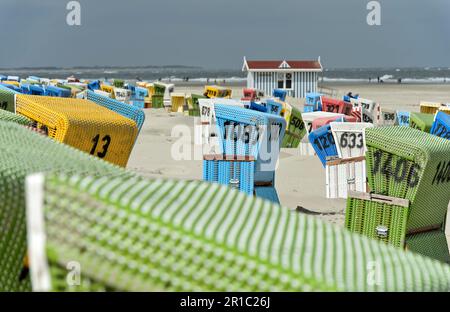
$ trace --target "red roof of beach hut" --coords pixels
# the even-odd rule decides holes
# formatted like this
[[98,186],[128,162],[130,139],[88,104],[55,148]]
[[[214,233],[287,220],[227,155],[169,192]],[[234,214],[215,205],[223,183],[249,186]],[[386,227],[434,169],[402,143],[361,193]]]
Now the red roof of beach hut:
[[243,70],[278,70],[282,69],[287,70],[315,70],[320,71],[322,70],[322,66],[320,62],[320,58],[317,60],[248,60],[244,59],[244,65]]

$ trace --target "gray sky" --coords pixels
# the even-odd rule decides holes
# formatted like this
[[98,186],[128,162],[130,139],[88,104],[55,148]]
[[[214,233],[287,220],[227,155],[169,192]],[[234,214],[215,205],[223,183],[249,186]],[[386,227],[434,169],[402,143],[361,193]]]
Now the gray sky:
[[82,26],[71,27],[66,24],[66,5],[70,0],[0,0],[0,67],[48,66],[137,65],[162,65],[169,64],[196,65],[208,68],[241,68],[243,56],[260,59],[287,58],[296,59],[315,58],[320,55],[325,67],[371,67],[450,66],[450,0],[379,0],[382,8],[382,26],[368,26],[366,22],[368,0],[81,0]]

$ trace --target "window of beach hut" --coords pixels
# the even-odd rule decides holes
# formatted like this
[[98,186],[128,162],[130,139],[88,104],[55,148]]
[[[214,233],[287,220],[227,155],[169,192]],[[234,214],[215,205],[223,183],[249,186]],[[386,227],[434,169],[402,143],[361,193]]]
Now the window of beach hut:
[[278,75],[278,88],[283,89],[284,87],[284,74],[280,73]]
[[292,73],[279,73],[278,76],[278,88],[281,89],[292,89]]
[[285,82],[285,88],[287,89],[291,89],[292,87],[292,74],[290,73],[288,73],[284,76],[286,77]]

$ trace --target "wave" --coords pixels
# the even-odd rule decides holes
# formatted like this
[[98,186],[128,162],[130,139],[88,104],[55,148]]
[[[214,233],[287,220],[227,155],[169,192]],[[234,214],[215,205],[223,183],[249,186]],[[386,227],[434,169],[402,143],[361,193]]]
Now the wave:
[[[187,81],[192,82],[215,82],[213,81],[221,82],[225,81],[226,82],[245,82],[247,79],[244,77],[225,77],[211,78],[202,77],[198,78],[191,78]],[[178,82],[185,81],[187,80],[182,78],[176,77],[165,77],[167,78],[162,78],[161,81],[165,81]]]
[[[431,77],[427,78],[401,78],[401,83],[428,83],[432,84],[445,83],[450,83],[450,77]],[[333,82],[352,83],[365,82],[369,82],[369,79],[355,78],[336,78],[324,77],[319,80],[326,82]],[[392,76],[387,75],[379,78],[385,82],[398,82],[398,80]],[[372,77],[371,82],[373,83],[377,83],[377,79]],[[386,76],[391,76],[387,78]]]

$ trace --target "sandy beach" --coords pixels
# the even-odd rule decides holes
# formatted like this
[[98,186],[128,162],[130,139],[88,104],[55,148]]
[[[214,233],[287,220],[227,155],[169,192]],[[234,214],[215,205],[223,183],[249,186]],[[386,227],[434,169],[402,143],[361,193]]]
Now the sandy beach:
[[[162,109],[145,109],[146,120],[128,163],[128,168],[136,171],[143,176],[158,178],[169,178],[191,180],[202,180],[202,163],[201,159],[175,160],[171,155],[172,144],[178,141],[178,137],[172,137],[172,129],[179,124],[192,133],[191,148],[191,154],[193,159],[195,149],[193,137],[195,121],[193,117],[186,116],[180,113],[169,113]],[[346,202],[345,200],[330,200],[325,198],[325,170],[317,157],[311,157],[299,156],[299,149],[282,149],[280,156],[279,166],[276,173],[276,187],[282,205],[289,208],[294,209],[301,207],[332,223],[343,225]],[[441,85],[429,84],[328,84],[323,86],[334,89],[339,97],[350,91],[365,98],[376,100],[384,107],[402,110],[419,111],[419,101],[426,101],[450,102],[450,84]],[[203,93],[203,85],[188,85],[184,84],[175,86],[175,92],[190,93]],[[241,98],[243,84],[235,84],[231,86],[234,98]],[[303,101],[294,101],[296,106],[301,107]]]

